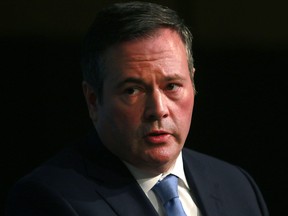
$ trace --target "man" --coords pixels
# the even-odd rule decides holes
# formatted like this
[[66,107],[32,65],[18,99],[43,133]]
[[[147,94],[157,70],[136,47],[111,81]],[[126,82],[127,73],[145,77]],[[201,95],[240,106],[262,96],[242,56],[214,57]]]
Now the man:
[[[96,129],[84,142],[65,150],[41,166],[18,182],[11,193],[8,206],[7,215],[51,215],[72,216],[76,215],[95,216],[99,215],[112,216],[117,215],[126,216],[179,215],[198,216],[252,216],[269,215],[265,203],[257,186],[249,175],[241,169],[220,160],[183,148],[191,123],[195,91],[193,79],[195,70],[191,50],[191,33],[174,11],[159,5],[141,2],[132,2],[128,3],[116,4],[99,11],[83,45],[83,58],[82,62],[84,75],[83,88],[90,116]],[[162,205],[163,196],[158,194],[157,187],[166,176],[175,176],[178,194],[175,199],[182,209],[171,214],[166,204]]]

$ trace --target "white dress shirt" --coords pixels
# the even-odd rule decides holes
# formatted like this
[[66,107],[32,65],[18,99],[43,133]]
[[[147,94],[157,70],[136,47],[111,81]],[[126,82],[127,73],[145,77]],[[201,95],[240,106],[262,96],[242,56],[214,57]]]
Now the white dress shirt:
[[152,190],[153,186],[161,179],[165,178],[169,174],[174,174],[179,178],[178,185],[178,189],[179,197],[182,203],[185,212],[187,216],[200,216],[200,212],[192,198],[191,193],[192,193],[187,182],[185,175],[183,166],[182,153],[180,153],[176,161],[175,165],[168,170],[168,172],[155,176],[147,173],[131,165],[124,161],[127,167],[135,178],[142,189],[160,216],[164,216],[163,207],[160,201],[156,196]]

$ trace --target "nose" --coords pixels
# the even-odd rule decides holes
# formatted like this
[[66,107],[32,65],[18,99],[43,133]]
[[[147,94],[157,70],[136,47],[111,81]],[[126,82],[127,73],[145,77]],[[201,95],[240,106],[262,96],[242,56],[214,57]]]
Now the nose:
[[159,91],[153,91],[151,94],[147,95],[145,107],[145,111],[144,116],[147,121],[155,121],[160,120],[169,116],[169,111],[167,101],[168,103],[167,99],[164,94],[160,92],[162,91],[157,90]]

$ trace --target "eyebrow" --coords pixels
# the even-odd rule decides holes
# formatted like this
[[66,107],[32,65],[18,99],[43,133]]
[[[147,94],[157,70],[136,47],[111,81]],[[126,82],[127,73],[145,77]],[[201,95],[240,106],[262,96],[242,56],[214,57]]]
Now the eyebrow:
[[141,79],[139,78],[129,77],[125,79],[117,84],[117,88],[119,88],[126,84],[127,83],[133,83],[143,85],[145,85],[145,82]]
[[182,81],[186,79],[184,77],[177,74],[176,74],[172,76],[168,76],[164,78],[166,79],[163,80],[168,81],[172,81],[177,80]]
[[[117,88],[119,88],[127,83],[133,83],[143,85],[147,85],[147,84],[143,79],[139,78],[131,77],[129,77],[125,79],[117,84]],[[166,82],[173,81],[182,81],[186,79],[182,77],[177,74],[174,75],[165,77],[161,80]]]

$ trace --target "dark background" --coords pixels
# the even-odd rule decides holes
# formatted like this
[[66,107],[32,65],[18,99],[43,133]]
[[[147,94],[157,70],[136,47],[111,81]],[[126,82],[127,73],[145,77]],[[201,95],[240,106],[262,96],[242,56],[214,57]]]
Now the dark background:
[[[243,167],[254,177],[262,192],[272,215],[287,215],[286,206],[288,189],[287,158],[286,154],[287,136],[287,90],[288,12],[288,1],[282,0],[238,0],[171,0],[169,1],[154,1],[168,6],[178,11],[190,27],[194,36],[194,52],[196,71],[195,83],[198,93],[196,97],[192,127],[187,147],[209,154]],[[0,210],[4,207],[7,193],[16,180],[50,157],[63,147],[80,140],[92,126],[89,118],[81,88],[81,73],[79,63],[80,42],[99,8],[115,1],[80,0],[40,0],[23,1],[19,0],[0,0],[0,39],[1,61],[0,65],[1,77],[1,111],[2,138],[0,156],[0,187],[1,197]]]

